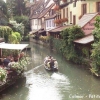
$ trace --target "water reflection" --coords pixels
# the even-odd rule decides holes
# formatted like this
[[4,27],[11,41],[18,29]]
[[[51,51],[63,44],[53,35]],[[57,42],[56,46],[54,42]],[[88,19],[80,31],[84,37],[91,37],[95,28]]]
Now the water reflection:
[[16,84],[13,85],[8,88],[4,91],[2,93],[0,96],[1,97],[0,100],[26,100],[24,99],[28,96],[27,95],[29,89],[25,86],[26,80],[26,78],[21,78],[23,79],[19,79],[16,83]]
[[[30,71],[30,75],[29,73],[26,74],[29,74],[25,76],[27,76],[27,80],[26,84],[28,88],[29,86],[29,91],[28,100],[34,100],[32,99],[37,100],[62,100],[62,96],[60,92],[63,88],[63,91],[71,89],[70,88],[70,83],[68,78],[62,74],[58,73],[48,73],[44,70],[42,70],[42,72],[38,70],[38,71],[34,70],[34,69]],[[33,75],[31,72],[32,71],[34,71],[34,73]],[[37,72],[35,74],[35,71]]]

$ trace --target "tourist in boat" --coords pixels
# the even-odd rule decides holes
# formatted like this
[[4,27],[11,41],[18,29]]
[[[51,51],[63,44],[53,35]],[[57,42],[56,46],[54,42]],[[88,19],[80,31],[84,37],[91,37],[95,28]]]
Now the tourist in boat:
[[56,59],[54,61],[54,66],[58,68],[58,63]]
[[13,64],[17,63],[14,61],[14,57],[12,57],[8,65],[9,69]]
[[19,60],[23,58],[25,56],[24,52],[21,52],[19,56]]
[[46,65],[49,59],[49,56],[47,55],[44,60],[44,62]]
[[50,61],[50,68],[54,68],[54,60],[52,58]]
[[6,67],[8,67],[8,65],[10,62],[10,56],[9,55],[5,58],[4,58],[3,62],[3,66]]

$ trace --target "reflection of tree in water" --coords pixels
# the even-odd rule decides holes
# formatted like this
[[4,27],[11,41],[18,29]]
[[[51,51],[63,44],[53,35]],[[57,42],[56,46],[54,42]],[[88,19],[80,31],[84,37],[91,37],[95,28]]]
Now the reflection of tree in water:
[[18,80],[17,81],[17,82],[11,86],[9,87],[1,93],[0,98],[0,100],[9,100],[7,99],[14,100],[23,100],[27,97],[28,91],[29,91],[27,87],[25,87],[26,82],[26,78],[22,78]]

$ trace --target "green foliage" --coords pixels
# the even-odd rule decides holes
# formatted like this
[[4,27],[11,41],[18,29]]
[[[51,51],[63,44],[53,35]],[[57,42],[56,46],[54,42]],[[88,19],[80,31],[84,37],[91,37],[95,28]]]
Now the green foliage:
[[0,0],[0,11],[2,11],[4,15],[8,16],[7,15],[7,6],[5,2],[3,1],[5,0]]
[[14,63],[10,65],[10,68],[14,70],[19,74],[28,68],[27,67],[27,66],[30,62],[30,58],[28,57],[23,57],[22,59],[17,62],[14,62]]
[[14,16],[14,21],[15,19],[17,23],[21,23],[25,26],[24,31],[24,35],[27,35],[29,33],[30,29],[29,17],[25,16]]
[[13,32],[13,30],[11,35],[9,35],[9,40],[8,38],[9,42],[10,43],[16,44],[20,43],[21,39],[21,37],[20,33],[16,32]]
[[82,49],[82,53],[84,56],[89,58],[89,51],[87,47],[83,47]]
[[10,27],[6,26],[0,26],[0,37],[4,38],[6,43],[7,41],[8,43],[8,38],[10,34],[11,36],[12,29]]
[[21,41],[21,37],[20,33],[16,32],[13,33],[16,35],[18,41],[20,42]]
[[23,41],[29,41],[29,35],[27,35],[23,37]]
[[27,0],[7,0],[8,14],[9,12],[10,17],[18,15],[19,16],[23,15],[27,15],[29,13],[26,7],[25,6]]
[[49,37],[47,36],[40,36],[39,39],[44,42],[47,42],[49,39]]
[[22,37],[24,33],[24,25],[22,23],[18,23],[15,21],[11,21],[11,19],[9,23],[13,26],[11,27],[14,32],[19,32]]
[[61,52],[62,54],[61,48],[61,44],[62,46],[61,41],[58,40],[60,39],[53,39],[53,44],[55,49],[56,47],[57,51],[57,52]]
[[92,49],[93,47],[91,57],[92,61],[91,66],[91,68],[92,66],[91,71],[96,74],[100,74],[100,33],[99,35],[100,31],[100,17],[97,16],[95,24],[95,30],[93,31],[94,39],[94,43],[92,45]]
[[5,82],[7,78],[7,72],[4,68],[0,67],[0,81],[4,82],[3,81]]
[[76,26],[72,26],[72,27],[66,29],[61,32],[61,35],[63,39],[62,38],[61,44],[62,44],[60,48],[61,51],[68,61],[69,60],[70,60],[76,63],[81,63],[79,62],[83,60],[78,59],[80,56],[80,54],[75,48],[73,41],[76,39],[82,38],[84,35],[84,34],[80,27]]

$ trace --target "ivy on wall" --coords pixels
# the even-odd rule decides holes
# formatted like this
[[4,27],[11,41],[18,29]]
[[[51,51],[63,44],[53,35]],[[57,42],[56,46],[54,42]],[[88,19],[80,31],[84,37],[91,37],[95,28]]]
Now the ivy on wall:
[[95,25],[95,28],[93,32],[94,38],[94,43],[92,45],[93,50],[92,48],[91,61],[92,59],[91,68],[91,72],[95,73],[97,76],[100,75],[100,18],[98,15],[96,18],[96,21],[94,25]]
[[82,57],[80,55],[80,51],[76,50],[75,48],[75,44],[73,42],[74,40],[84,37],[84,33],[79,26],[73,26],[69,28],[67,28],[61,32],[61,35],[63,39],[62,38],[62,42],[61,51],[62,51],[64,56],[65,56],[67,60],[70,60],[76,63],[81,63],[81,61],[79,60],[83,59],[78,57]]

